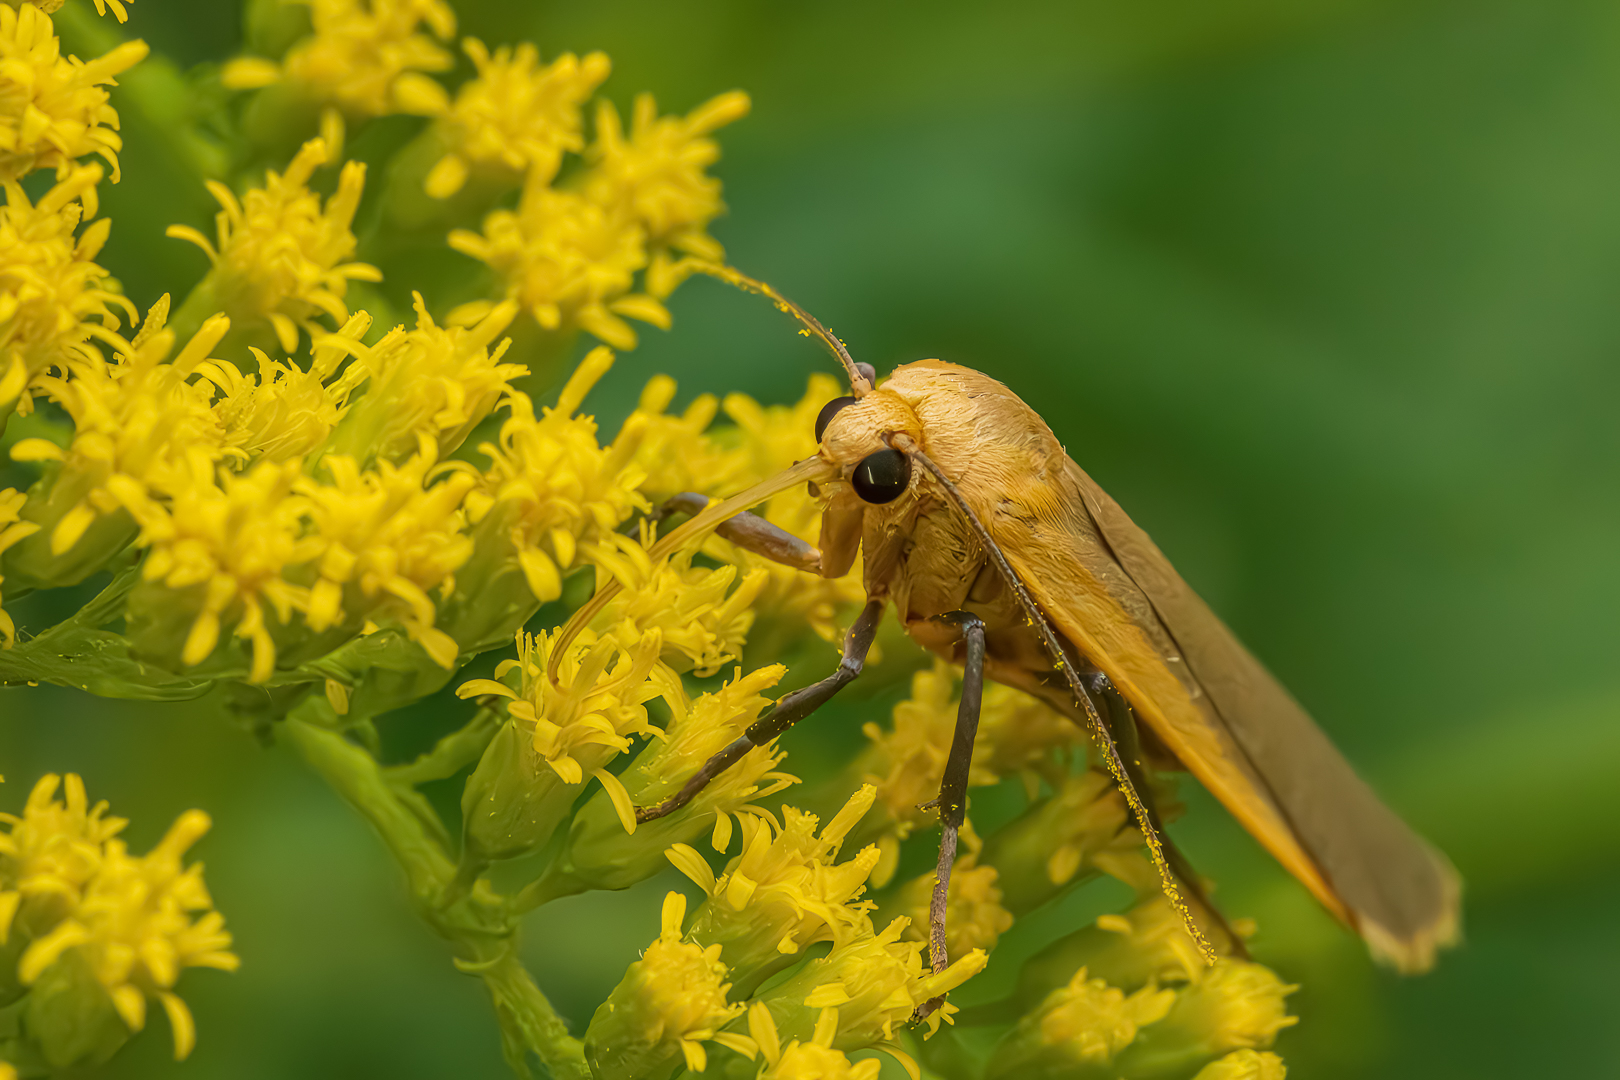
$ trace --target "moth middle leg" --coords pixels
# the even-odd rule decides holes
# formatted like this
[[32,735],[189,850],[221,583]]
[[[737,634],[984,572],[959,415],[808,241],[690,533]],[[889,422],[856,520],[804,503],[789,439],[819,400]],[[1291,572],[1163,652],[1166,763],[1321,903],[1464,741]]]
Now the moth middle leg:
[[[939,795],[934,804],[940,814],[942,833],[929,912],[929,956],[931,969],[938,974],[949,966],[946,928],[949,882],[956,855],[958,835],[965,821],[968,782],[982,703],[986,645],[984,622],[977,616],[964,610],[935,616],[936,621],[954,624],[960,632],[963,646],[963,680],[952,743],[943,774]],[[942,1004],[944,998],[933,998],[917,1007],[914,1019],[924,1019]]]

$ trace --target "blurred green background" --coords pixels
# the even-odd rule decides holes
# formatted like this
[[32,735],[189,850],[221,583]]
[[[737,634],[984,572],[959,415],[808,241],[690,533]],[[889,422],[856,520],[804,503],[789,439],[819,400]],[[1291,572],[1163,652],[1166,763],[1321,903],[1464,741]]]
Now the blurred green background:
[[[1451,854],[1468,882],[1465,946],[1422,979],[1382,973],[1213,804],[1196,792],[1178,834],[1232,913],[1260,919],[1256,955],[1302,986],[1279,1047],[1298,1078],[1620,1075],[1611,972],[1619,965],[1620,669],[1614,658],[1620,579],[1620,7],[1587,0],[1157,0],[1135,3],[767,3],[603,0],[590,4],[456,2],[463,32],[493,43],[535,40],[544,55],[604,48],[616,64],[607,92],[623,104],[644,88],[675,112],[737,86],[754,95],[754,115],[722,134],[728,216],[713,228],[735,263],[798,298],[879,369],[933,355],[989,371],[1027,399],[1404,815]],[[408,911],[394,868],[360,821],[282,751],[266,750],[197,707],[110,702],[43,688],[0,690],[0,801],[13,810],[41,771],[79,771],[148,846],[184,807],[206,808],[217,828],[198,850],[245,965],[237,976],[192,972],[181,985],[201,1030],[198,1050],[177,1075],[208,1078],[507,1076],[488,1004]],[[611,428],[652,372],[675,374],[686,396],[707,389],[788,402],[826,361],[764,305],[703,281],[674,296],[675,331],[649,331],[590,402]],[[170,221],[208,222],[212,200],[153,151],[154,134],[126,113],[125,181],[102,196],[115,228],[103,259],[143,307],[164,290],[183,294],[205,269],[196,249],[161,237]],[[665,878],[626,893],[565,900],[536,914],[525,952],[541,984],[579,1026],[655,930]],[[241,23],[229,4],[138,0],[127,29],[186,67],[234,53]],[[904,689],[856,698],[792,737],[790,768],[850,744]],[[984,978],[991,989],[1015,975],[1017,957],[1119,900],[1084,896],[1018,926]],[[169,1043],[160,1029],[128,1046],[106,1076],[170,1075]]]

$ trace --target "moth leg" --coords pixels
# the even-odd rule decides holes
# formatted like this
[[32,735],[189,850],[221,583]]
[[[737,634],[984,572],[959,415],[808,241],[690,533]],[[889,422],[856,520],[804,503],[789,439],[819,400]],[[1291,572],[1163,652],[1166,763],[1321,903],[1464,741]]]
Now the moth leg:
[[869,599],[848,632],[838,668],[826,678],[784,696],[766,713],[748,727],[743,735],[713,755],[683,786],[674,796],[653,807],[636,808],[637,822],[645,822],[662,817],[684,806],[714,779],[752,749],[765,745],[816,710],[861,673],[886,604],[884,599]]
[[1132,782],[1141,794],[1152,826],[1161,838],[1171,869],[1186,888],[1195,904],[1219,929],[1227,940],[1231,952],[1240,959],[1249,959],[1242,939],[1232,928],[1221,911],[1211,901],[1199,876],[1185,855],[1171,838],[1153,801],[1141,750],[1138,730],[1130,704],[1100,669],[1080,672],[1080,677],[1095,701],[1102,705],[1103,718],[1118,748],[1121,760]]
[[[743,512],[721,523],[715,530],[716,534],[744,549],[781,564],[813,573],[821,571],[821,553],[816,547],[751,512]],[[673,514],[695,515],[707,507],[710,500],[702,494],[687,491],[670,498],[649,518],[658,525]]]
[[[956,855],[958,835],[965,820],[967,785],[982,703],[985,656],[985,630],[983,620],[969,612],[958,611],[934,617],[939,621],[953,623],[960,631],[964,647],[963,678],[958,715],[936,805],[941,818],[942,834],[929,913],[929,953],[931,970],[943,972],[949,963],[946,934],[946,920],[949,882]],[[940,1007],[944,998],[938,997],[918,1005],[913,1020],[921,1020]]]

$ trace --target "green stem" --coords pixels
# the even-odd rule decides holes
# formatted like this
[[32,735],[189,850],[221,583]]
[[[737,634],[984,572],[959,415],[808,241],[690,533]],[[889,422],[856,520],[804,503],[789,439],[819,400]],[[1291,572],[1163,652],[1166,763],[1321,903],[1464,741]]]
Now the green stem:
[[431,749],[410,762],[385,768],[383,774],[390,784],[413,786],[432,781],[447,779],[478,760],[488,745],[502,718],[491,708],[482,708],[477,711],[466,726],[441,738]]
[[[590,1080],[581,1042],[568,1034],[567,1025],[516,958],[516,929],[507,899],[484,889],[456,888],[462,870],[400,796],[392,780],[369,752],[337,732],[293,716],[278,726],[279,737],[371,824],[405,872],[420,915],[433,929],[456,945],[459,967],[482,978],[492,994],[509,1061],[518,1075],[527,1075],[525,1059],[529,1051],[535,1052],[554,1078]],[[472,725],[447,738],[424,758],[443,764],[451,755],[436,756],[441,748],[478,726],[477,716]]]
[[[592,1074],[585,1060],[582,1042],[571,1036],[558,1013],[511,951],[480,973],[490,991],[510,1046],[526,1046],[537,1054],[555,1080],[590,1080]],[[512,1061],[509,1049],[509,1062],[520,1074],[526,1071],[521,1060]]]
[[397,797],[372,756],[340,734],[291,717],[279,729],[280,737],[353,807],[367,819],[405,871],[414,897],[430,909],[454,875],[455,864],[441,847],[429,837],[421,822]]

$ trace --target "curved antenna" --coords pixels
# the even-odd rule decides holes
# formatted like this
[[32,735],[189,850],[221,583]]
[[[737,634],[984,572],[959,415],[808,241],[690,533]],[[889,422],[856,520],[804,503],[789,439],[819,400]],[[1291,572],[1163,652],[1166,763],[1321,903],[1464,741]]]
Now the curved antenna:
[[849,378],[853,397],[862,397],[872,389],[872,380],[853,359],[842,342],[801,306],[783,295],[769,284],[750,277],[727,265],[690,259],[686,264],[687,269],[705,274],[728,283],[742,290],[762,295],[773,301],[779,310],[795,318],[805,329],[800,332],[818,338],[844,367]]

